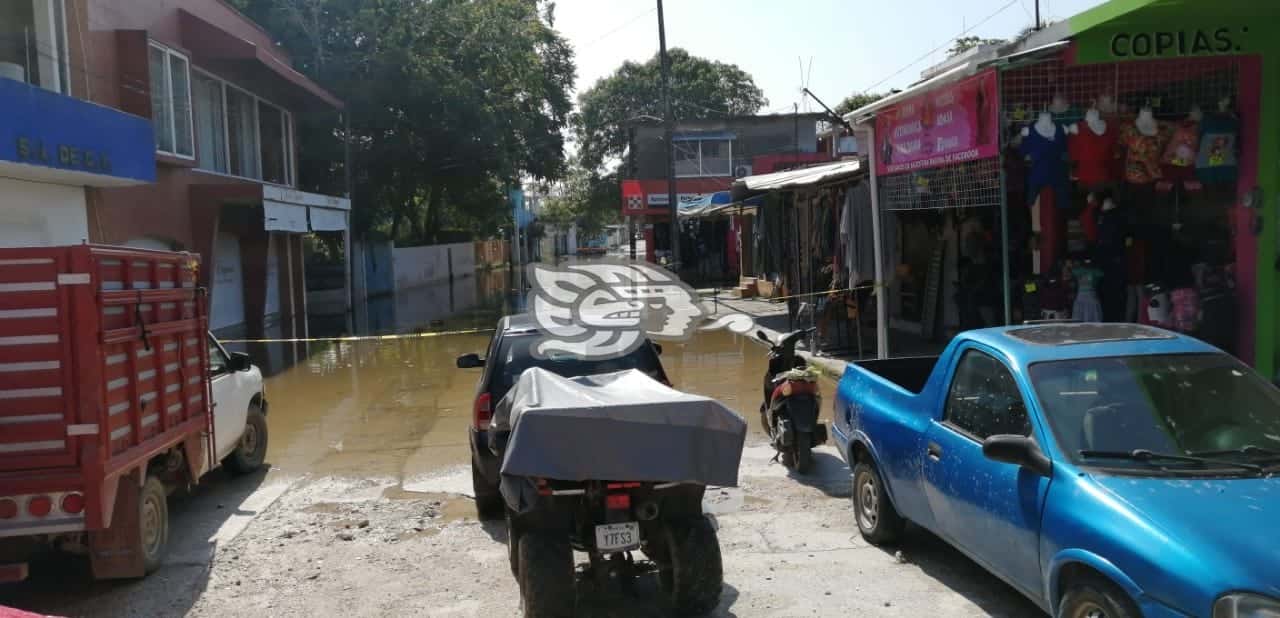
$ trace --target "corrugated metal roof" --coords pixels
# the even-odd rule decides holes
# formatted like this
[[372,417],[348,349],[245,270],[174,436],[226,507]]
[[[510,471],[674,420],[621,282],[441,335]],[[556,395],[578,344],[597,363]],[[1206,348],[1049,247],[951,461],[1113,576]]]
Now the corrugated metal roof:
[[740,189],[748,194],[769,191],[808,187],[865,174],[867,170],[858,159],[842,161],[773,173],[745,177],[733,183],[735,195]]

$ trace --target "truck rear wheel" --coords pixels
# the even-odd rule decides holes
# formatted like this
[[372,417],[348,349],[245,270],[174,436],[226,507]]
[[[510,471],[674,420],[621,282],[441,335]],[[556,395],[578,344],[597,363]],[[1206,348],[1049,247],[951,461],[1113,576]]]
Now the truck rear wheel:
[[151,574],[160,567],[166,550],[169,533],[169,517],[167,505],[167,495],[163,485],[155,476],[148,476],[139,496],[139,552],[143,558],[145,574]]
[[261,467],[265,460],[268,441],[268,431],[265,417],[259,404],[251,403],[248,410],[244,432],[236,447],[223,463],[233,473],[242,475],[252,473]]
[[576,602],[575,579],[572,550],[567,535],[533,531],[526,531],[519,536],[519,580],[523,602],[524,618],[571,618],[574,614]]
[[863,538],[875,545],[890,544],[899,539],[905,526],[905,520],[896,510],[888,498],[880,474],[870,463],[863,461],[856,464],[853,475],[853,506],[858,527]]
[[718,606],[723,584],[723,569],[721,553],[715,528],[705,515],[692,518],[674,521],[667,525],[664,539],[670,562],[662,568],[659,574],[660,584],[677,615],[704,615],[714,610]]

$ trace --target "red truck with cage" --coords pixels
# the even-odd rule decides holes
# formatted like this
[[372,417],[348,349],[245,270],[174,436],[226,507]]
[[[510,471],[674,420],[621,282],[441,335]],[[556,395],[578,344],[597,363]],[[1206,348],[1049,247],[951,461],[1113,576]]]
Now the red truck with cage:
[[27,554],[43,543],[87,552],[96,578],[140,577],[155,569],[168,534],[166,492],[197,481],[214,463],[206,305],[205,292],[197,285],[198,257],[192,254],[89,245],[62,247],[0,249],[0,582],[25,579]]

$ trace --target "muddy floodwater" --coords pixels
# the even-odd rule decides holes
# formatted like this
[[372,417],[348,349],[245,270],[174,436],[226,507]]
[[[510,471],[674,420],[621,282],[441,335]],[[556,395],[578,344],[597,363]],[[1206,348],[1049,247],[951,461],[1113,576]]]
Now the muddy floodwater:
[[[237,346],[268,362],[266,387],[270,408],[270,446],[267,458],[275,471],[291,474],[312,474],[411,481],[444,467],[468,462],[467,430],[480,369],[457,370],[454,358],[468,352],[484,353],[492,332],[437,335],[429,331],[451,332],[493,328],[500,315],[513,310],[508,272],[495,271],[415,290],[395,298],[373,300],[369,334],[402,333],[412,337]],[[675,388],[712,397],[743,414],[756,432],[767,349],[758,343],[726,331],[702,332],[685,342],[664,341],[661,360]],[[823,384],[823,395],[830,398],[834,383]]]
[[[94,581],[84,555],[50,552],[33,560],[29,581],[0,588],[0,604],[57,616],[311,617],[316,616],[519,616],[520,592],[510,573],[505,523],[476,521],[471,494],[467,432],[479,369],[457,370],[456,355],[485,350],[497,319],[516,305],[508,273],[497,270],[374,300],[349,323],[312,321],[312,338],[356,332],[359,340],[235,343],[229,347],[249,352],[267,377],[269,444],[268,469],[239,478],[217,470],[189,492],[176,493],[169,502],[171,527],[168,552],[159,571],[140,581]],[[812,472],[798,476],[774,461],[757,423],[767,349],[756,341],[726,332],[703,332],[685,342],[662,341],[664,367],[676,388],[713,397],[742,413],[751,426],[736,487],[709,488],[703,508],[716,517],[726,579],[715,618],[828,615],[832,606],[858,616],[1032,616],[1040,610],[943,542],[916,531],[895,548],[877,549],[860,538],[849,509],[850,471],[830,444],[817,448]],[[638,577],[633,591],[580,588],[578,603],[584,615],[605,618],[657,618],[669,615],[652,571]],[[834,383],[823,382],[824,416],[829,416]]]

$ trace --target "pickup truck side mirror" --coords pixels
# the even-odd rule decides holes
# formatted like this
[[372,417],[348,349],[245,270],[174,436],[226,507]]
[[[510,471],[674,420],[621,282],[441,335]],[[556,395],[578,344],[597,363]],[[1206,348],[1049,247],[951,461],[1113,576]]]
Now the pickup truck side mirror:
[[1018,465],[1042,476],[1049,477],[1052,470],[1052,462],[1032,439],[1026,436],[1001,434],[991,436],[985,439],[982,444],[982,451],[985,457],[994,461]]
[[252,366],[251,358],[249,354],[242,352],[229,352],[229,369],[232,371],[248,371]]
[[456,367],[462,369],[483,367],[485,364],[485,359],[480,357],[475,353],[462,354],[456,358]]

